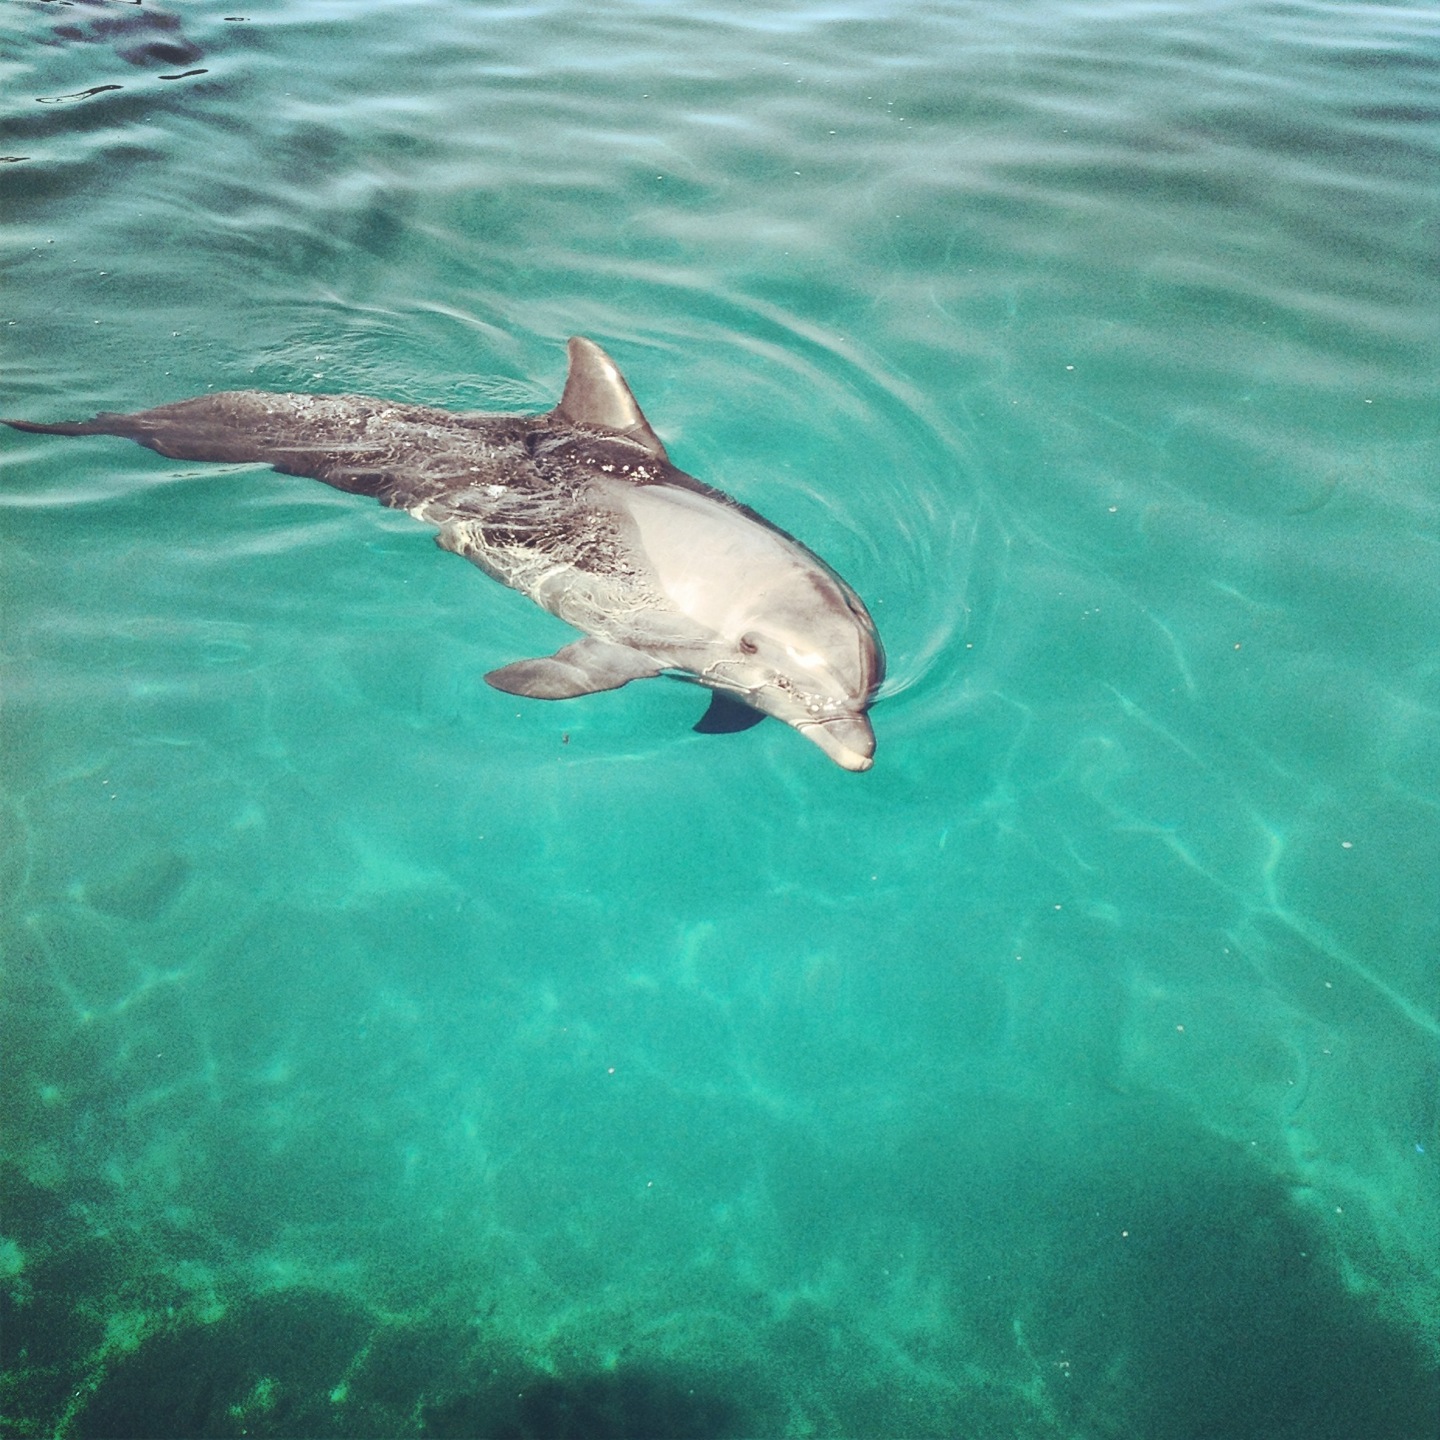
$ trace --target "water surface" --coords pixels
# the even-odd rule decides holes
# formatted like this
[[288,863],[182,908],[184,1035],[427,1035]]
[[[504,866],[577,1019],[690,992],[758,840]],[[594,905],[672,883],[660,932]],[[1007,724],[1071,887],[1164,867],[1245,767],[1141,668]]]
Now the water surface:
[[1404,1439],[1434,1433],[1440,1341],[1440,666],[1440,347],[1440,18],[1433,6],[1288,3],[385,4],[13,0],[0,18],[4,413],[57,420],[241,387],[364,393],[461,409],[544,410],[559,396],[567,335],[589,334],[613,353],[678,465],[749,503],[823,554],[867,599],[891,656],[872,773],[849,776],[779,724],[724,738],[691,734],[705,696],[661,681],[561,705],[518,702],[483,685],[485,670],[565,644],[566,628],[446,554],[408,517],[266,470],[170,462],[119,440],[6,435],[0,491],[0,755],[5,1433],[17,1435],[937,1435]]

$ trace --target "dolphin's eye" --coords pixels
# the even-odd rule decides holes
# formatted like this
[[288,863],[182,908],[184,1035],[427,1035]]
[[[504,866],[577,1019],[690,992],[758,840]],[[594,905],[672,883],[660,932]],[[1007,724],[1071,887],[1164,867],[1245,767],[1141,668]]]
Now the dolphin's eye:
[[746,654],[751,655],[758,653],[759,645],[753,636],[747,634],[741,636],[738,643],[741,651]]

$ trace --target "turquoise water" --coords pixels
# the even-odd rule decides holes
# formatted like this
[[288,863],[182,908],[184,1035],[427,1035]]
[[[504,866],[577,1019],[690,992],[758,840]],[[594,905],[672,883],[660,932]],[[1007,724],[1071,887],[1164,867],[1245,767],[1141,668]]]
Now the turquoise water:
[[691,733],[705,696],[667,681],[550,706],[497,694],[480,676],[573,633],[449,554],[409,517],[264,469],[171,462],[118,439],[4,435],[0,506],[3,677],[0,1435],[920,1436],[1364,1440],[1432,1436],[1440,1403],[1440,410],[1440,13],[1433,5],[1298,3],[326,3],[123,5],[11,0],[0,17],[4,414],[56,421],[242,387],[364,393],[466,409],[541,411],[556,402],[570,333],[611,350],[677,463],[804,538],[866,597],[890,654],[873,772],[847,775],[778,723],[723,738]]

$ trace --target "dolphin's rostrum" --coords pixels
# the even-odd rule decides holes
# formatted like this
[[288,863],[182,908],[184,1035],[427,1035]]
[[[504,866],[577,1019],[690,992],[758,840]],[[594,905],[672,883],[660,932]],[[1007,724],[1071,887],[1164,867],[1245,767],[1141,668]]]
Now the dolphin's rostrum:
[[875,737],[865,713],[884,674],[884,656],[872,619],[857,594],[811,551],[746,507],[673,467],[613,360],[595,343],[578,337],[569,341],[569,371],[561,402],[541,415],[469,415],[360,397],[236,391],[212,394],[132,414],[103,413],[91,421],[57,424],[5,421],[21,430],[74,435],[107,434],[128,437],[172,459],[267,463],[283,473],[313,477],[344,491],[369,495],[439,527],[438,542],[585,633],[552,656],[516,661],[484,677],[499,690],[539,699],[560,699],[601,691],[670,671],[716,692],[698,730],[739,729],[769,714],[792,726],[848,771],[871,768]]

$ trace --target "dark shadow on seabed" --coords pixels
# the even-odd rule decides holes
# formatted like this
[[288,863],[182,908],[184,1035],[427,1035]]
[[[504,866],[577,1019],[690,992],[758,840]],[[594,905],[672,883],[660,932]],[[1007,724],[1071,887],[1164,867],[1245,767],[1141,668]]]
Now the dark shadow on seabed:
[[[816,1433],[895,1435],[904,1381],[895,1375],[846,1373],[826,1346],[837,1317],[790,1315],[770,1328],[763,1375],[716,1354],[651,1365],[641,1356],[600,1371],[582,1364],[545,1374],[473,1318],[440,1307],[401,1320],[315,1287],[242,1292],[201,1309],[142,1242],[94,1233],[84,1218],[98,1196],[59,1193],[31,1184],[9,1165],[0,1171],[0,1208],[11,1243],[0,1302],[3,1372],[0,1435],[110,1440],[256,1436],[437,1436],[521,1440],[706,1440],[782,1432],[801,1394],[824,1395],[828,1421]],[[954,1433],[1095,1437],[1099,1440],[1414,1440],[1436,1433],[1440,1378],[1418,1341],[1341,1284],[1314,1226],[1275,1181],[1201,1137],[1144,1198],[1145,1228],[1117,1266],[1091,1233],[1125,1197],[1096,1187],[1094,1175],[1073,1175],[1068,1219],[1042,1164],[1034,1168],[1035,1193],[1006,1197],[1016,1216],[1050,1213],[1050,1234],[1033,1236],[1037,1294],[1017,1302],[1033,1308],[1022,1331],[1014,1296],[996,1297],[1035,1360],[1044,1402],[1022,1403],[1013,1387],[955,1380]],[[950,1170],[950,1181],[903,1196],[877,1194],[877,1203],[974,1224],[987,1201]],[[923,1135],[905,1143],[910,1160],[923,1161]],[[976,1295],[977,1333],[984,1333],[983,1297]],[[220,1257],[196,1252],[196,1267]],[[836,1173],[831,1184],[865,1179]]]

